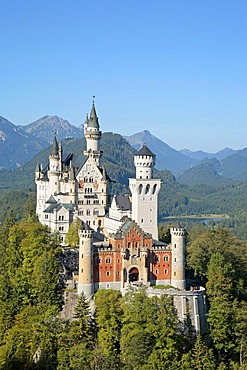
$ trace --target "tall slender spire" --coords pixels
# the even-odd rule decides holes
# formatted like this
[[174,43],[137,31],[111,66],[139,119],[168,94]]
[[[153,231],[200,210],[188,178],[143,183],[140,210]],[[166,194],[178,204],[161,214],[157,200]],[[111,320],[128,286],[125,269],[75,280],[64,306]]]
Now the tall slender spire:
[[94,160],[97,165],[99,165],[99,160],[102,152],[101,152],[99,148],[99,144],[101,136],[101,133],[94,103],[94,99],[93,101],[89,120],[87,116],[85,123],[84,124],[84,133],[86,141],[86,149],[84,152],[84,154],[90,157]]
[[96,112],[95,106],[94,103],[94,99],[93,102],[92,107],[89,120],[88,125],[88,127],[92,128],[96,128],[99,129],[99,123],[98,118]]
[[53,142],[50,155],[53,156],[58,156],[59,154],[59,148],[58,143],[56,137],[56,132],[55,130]]

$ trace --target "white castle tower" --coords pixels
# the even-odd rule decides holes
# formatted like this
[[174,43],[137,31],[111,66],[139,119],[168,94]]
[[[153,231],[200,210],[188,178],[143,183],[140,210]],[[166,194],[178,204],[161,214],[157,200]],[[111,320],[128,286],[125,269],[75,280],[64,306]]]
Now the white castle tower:
[[185,274],[185,234],[186,230],[178,223],[175,227],[171,228],[170,229],[172,249],[172,254],[171,275],[171,285],[182,290],[186,289]]
[[94,160],[98,167],[99,165],[99,160],[101,156],[102,152],[99,149],[99,143],[101,136],[101,132],[99,129],[99,124],[98,119],[95,108],[94,101],[93,102],[93,103],[89,119],[87,115],[84,125],[84,133],[86,140],[86,150],[84,151],[84,155],[86,155]]
[[76,179],[78,185],[77,196],[78,218],[85,222],[96,231],[98,228],[103,227],[104,219],[107,207],[107,186],[108,178],[105,169],[100,166],[100,158],[103,152],[99,150],[101,134],[98,118],[96,112],[94,101],[93,102],[89,120],[87,116],[84,126],[84,132],[86,140],[86,149],[83,154],[87,156],[87,158],[77,172]]
[[132,219],[136,221],[145,232],[152,234],[153,238],[154,239],[158,240],[158,228],[157,224],[158,210],[158,194],[160,190],[161,184],[161,179],[153,179],[153,168],[155,164],[155,155],[150,151],[146,145],[143,145],[139,152],[134,156],[134,162],[136,169],[136,178],[129,179],[129,184],[130,190],[132,194]]
[[93,231],[87,224],[83,224],[82,228],[79,232],[79,272],[78,291],[80,295],[83,291],[88,299],[94,292],[93,273]]
[[59,148],[56,137],[55,133],[53,143],[50,156],[49,157],[49,167],[48,176],[50,184],[50,193],[53,194],[57,193],[60,191],[59,186],[60,185],[59,180],[60,170],[59,172],[61,165],[61,160],[59,156],[59,155],[61,151],[61,147]]

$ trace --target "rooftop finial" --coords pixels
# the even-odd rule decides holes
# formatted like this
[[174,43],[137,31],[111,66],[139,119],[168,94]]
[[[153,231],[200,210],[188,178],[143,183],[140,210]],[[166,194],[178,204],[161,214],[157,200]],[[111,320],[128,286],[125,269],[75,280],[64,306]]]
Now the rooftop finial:
[[93,94],[93,106],[94,104],[95,94],[94,96]]

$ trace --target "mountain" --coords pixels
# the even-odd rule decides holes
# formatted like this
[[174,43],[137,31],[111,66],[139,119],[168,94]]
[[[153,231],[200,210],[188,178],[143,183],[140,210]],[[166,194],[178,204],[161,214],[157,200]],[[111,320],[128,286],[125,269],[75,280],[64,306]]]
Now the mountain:
[[196,151],[194,152],[188,149],[183,149],[179,151],[182,154],[188,157],[197,161],[198,162],[204,159],[204,158],[208,158],[212,156],[212,153],[209,153],[201,151],[202,150]]
[[235,153],[224,158],[224,154],[233,152],[227,149],[222,151],[218,152],[220,158],[221,156],[219,153],[223,154],[223,159],[219,160],[215,158],[205,158],[195,166],[185,171],[178,177],[178,181],[182,184],[190,185],[201,184],[214,185],[225,182],[225,183],[229,183],[230,180],[237,181],[247,180],[247,148],[243,149],[244,150],[233,151]]
[[137,133],[131,136],[125,136],[125,139],[138,151],[144,143],[145,143],[152,152],[156,154],[156,165],[155,167],[159,170],[167,169],[167,170],[171,171],[174,175],[178,175],[185,170],[189,168],[198,162],[195,159],[189,158],[185,155],[174,149],[156,137],[152,135],[149,131],[145,130],[145,131]]
[[57,134],[57,138],[59,141],[63,140],[67,138],[79,138],[83,137],[83,131],[82,129],[71,124],[66,120],[65,120],[60,117],[56,116],[51,116],[47,115],[25,126],[21,126],[21,128],[30,134],[49,143],[52,143],[55,131]]
[[213,158],[213,157],[219,160],[221,160],[229,156],[238,152],[240,150],[234,150],[230,148],[225,148],[215,153],[204,152],[200,150],[194,152],[188,149],[184,149],[180,150],[180,154],[181,153],[192,159],[194,159],[199,162],[205,158]]
[[3,117],[0,116],[0,169],[13,169],[20,166],[28,161],[37,153],[44,148],[47,144],[45,141],[41,140],[26,132]]
[[222,170],[220,161],[215,158],[211,159],[206,158],[195,166],[187,170],[178,177],[178,181],[182,184],[191,186],[192,185],[197,185],[201,184],[208,185],[217,185],[222,184],[227,182],[227,179],[222,176],[221,173]]

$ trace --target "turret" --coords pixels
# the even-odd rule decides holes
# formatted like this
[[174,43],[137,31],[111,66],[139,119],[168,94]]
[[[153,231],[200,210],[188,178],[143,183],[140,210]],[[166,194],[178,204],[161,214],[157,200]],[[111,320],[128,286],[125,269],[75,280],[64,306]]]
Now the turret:
[[62,172],[63,166],[62,157],[63,159],[63,154],[62,143],[59,143],[59,171],[61,175]]
[[56,133],[55,133],[50,155],[49,158],[49,171],[48,175],[50,183],[50,190],[52,194],[59,192],[59,148],[56,137]]
[[35,170],[35,180],[40,179],[40,173],[41,171],[40,166],[38,163]]
[[142,145],[144,146],[139,150],[139,152],[135,154],[134,158],[134,162],[136,169],[136,178],[139,179],[151,179],[153,176],[153,168],[155,164],[155,154],[152,153],[146,145]]
[[87,116],[84,125],[84,133],[86,140],[86,151],[84,151],[84,155],[86,155],[92,157],[95,161],[98,166],[99,164],[99,160],[102,153],[99,149],[99,144],[101,136],[101,132],[99,129],[99,123],[95,108],[94,101],[93,102],[89,120]]
[[75,171],[73,165],[72,167],[72,162],[70,162],[69,177],[69,187],[70,203],[73,204],[75,203],[76,199],[76,184]]
[[186,288],[185,275],[185,237],[186,231],[179,223],[174,227],[170,228],[171,239],[172,249],[172,254],[171,275],[171,285],[182,290]]
[[93,272],[93,231],[88,225],[84,223],[81,230],[79,232],[79,273],[78,290],[78,294],[84,293],[88,299],[94,293]]

